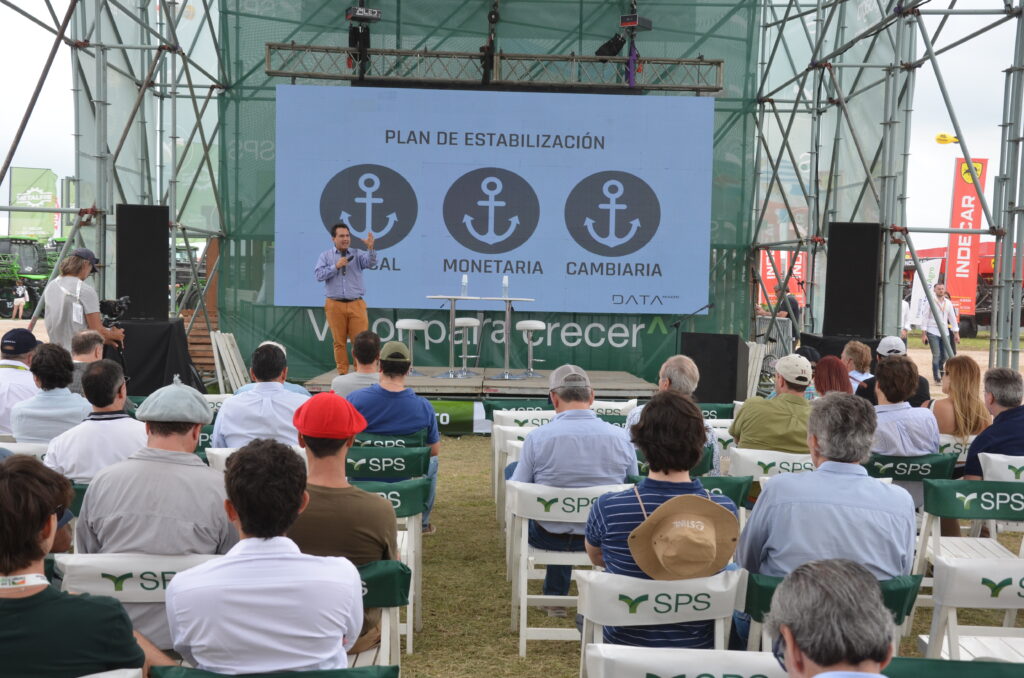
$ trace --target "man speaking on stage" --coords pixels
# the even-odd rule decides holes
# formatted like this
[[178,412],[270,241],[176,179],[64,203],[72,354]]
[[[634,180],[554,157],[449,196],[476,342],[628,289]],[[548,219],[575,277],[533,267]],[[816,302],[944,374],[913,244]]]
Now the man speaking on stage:
[[334,353],[338,374],[346,374],[348,369],[347,340],[353,340],[361,332],[369,328],[366,303],[363,298],[365,292],[363,270],[376,268],[376,256],[373,233],[369,233],[365,240],[367,251],[351,250],[350,246],[352,238],[349,227],[342,223],[332,226],[332,238],[334,246],[320,254],[314,270],[316,280],[325,284],[325,314],[333,337]]

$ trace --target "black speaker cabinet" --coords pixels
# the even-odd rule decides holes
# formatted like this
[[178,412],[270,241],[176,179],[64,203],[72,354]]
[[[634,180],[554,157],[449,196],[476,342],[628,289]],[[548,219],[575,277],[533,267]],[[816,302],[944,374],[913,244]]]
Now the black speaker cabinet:
[[700,380],[694,396],[699,403],[730,403],[735,400],[745,400],[747,391],[748,361],[748,348],[745,342],[740,336],[732,334],[682,333],[680,337],[680,352],[694,360],[700,372]]
[[800,341],[801,346],[816,348],[822,357],[829,355],[840,357],[844,347],[848,342],[856,340],[866,344],[871,350],[873,361],[876,356],[876,350],[881,338],[869,337],[845,336],[826,336],[802,333]]
[[874,337],[876,333],[877,310],[881,260],[881,226],[877,223],[846,223],[834,222],[829,224],[825,299],[822,334],[858,337]]
[[117,263],[116,288],[118,297],[128,296],[132,300],[125,319],[144,320],[167,320],[169,316],[170,251],[169,212],[167,206],[136,205],[118,204],[116,208],[116,229]]

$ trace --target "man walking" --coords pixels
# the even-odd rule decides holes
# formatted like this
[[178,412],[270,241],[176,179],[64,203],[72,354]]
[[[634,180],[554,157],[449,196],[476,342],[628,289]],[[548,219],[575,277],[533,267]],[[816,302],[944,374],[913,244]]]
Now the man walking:
[[352,340],[361,332],[369,328],[366,305],[364,300],[365,288],[362,270],[376,268],[376,256],[373,233],[369,233],[365,241],[367,251],[351,250],[351,232],[347,225],[340,223],[332,227],[333,247],[320,254],[314,270],[316,280],[325,284],[325,313],[333,338],[336,366],[339,374],[346,374],[348,370],[347,341]]

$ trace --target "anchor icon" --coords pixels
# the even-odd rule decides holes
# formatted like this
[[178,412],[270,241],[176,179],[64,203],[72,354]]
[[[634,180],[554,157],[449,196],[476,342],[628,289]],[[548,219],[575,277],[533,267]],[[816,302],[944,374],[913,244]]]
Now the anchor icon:
[[398,221],[397,213],[393,212],[387,215],[387,223],[381,231],[375,231],[373,227],[373,206],[384,202],[384,198],[374,197],[375,192],[380,188],[381,180],[375,173],[364,173],[358,180],[358,188],[363,191],[363,197],[358,197],[354,199],[356,203],[362,203],[365,208],[364,222],[363,229],[357,230],[351,224],[352,215],[342,210],[339,220],[348,227],[351,233],[358,238],[363,238],[372,233],[376,239],[380,239],[389,233]]
[[514,233],[519,224],[519,215],[514,216],[509,219],[508,227],[503,234],[497,235],[495,228],[495,207],[506,207],[506,201],[495,199],[503,191],[503,184],[497,177],[489,176],[482,181],[480,187],[482,192],[487,196],[486,200],[477,201],[477,205],[481,207],[487,207],[487,230],[481,234],[473,225],[474,218],[466,213],[463,217],[463,222],[471,236],[482,242],[492,245],[504,241]]
[[599,208],[608,212],[608,236],[599,236],[595,228],[595,221],[589,218],[585,218],[584,223],[591,237],[597,242],[608,247],[614,248],[631,240],[641,226],[640,219],[634,219],[629,222],[630,226],[628,233],[624,236],[618,236],[616,222],[617,212],[628,208],[628,204],[618,202],[618,198],[622,196],[624,189],[623,185],[620,181],[612,179],[603,183],[602,192],[609,202],[598,204]]

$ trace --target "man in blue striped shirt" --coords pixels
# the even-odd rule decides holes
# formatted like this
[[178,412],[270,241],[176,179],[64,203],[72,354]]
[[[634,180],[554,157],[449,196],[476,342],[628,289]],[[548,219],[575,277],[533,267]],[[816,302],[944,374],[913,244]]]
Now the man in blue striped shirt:
[[[706,436],[701,411],[690,398],[670,390],[657,393],[645,406],[639,422],[632,430],[633,443],[644,452],[650,466],[650,475],[638,484],[639,499],[633,490],[602,495],[591,509],[585,532],[585,547],[592,562],[612,573],[647,579],[652,579],[635,562],[628,543],[629,534],[666,501],[681,495],[695,495],[705,497],[736,514],[738,509],[728,497],[707,492],[697,478],[691,479],[689,471],[700,462]],[[622,627],[604,626],[604,642],[627,645],[657,647],[712,648],[714,641],[714,621],[644,626]]]

